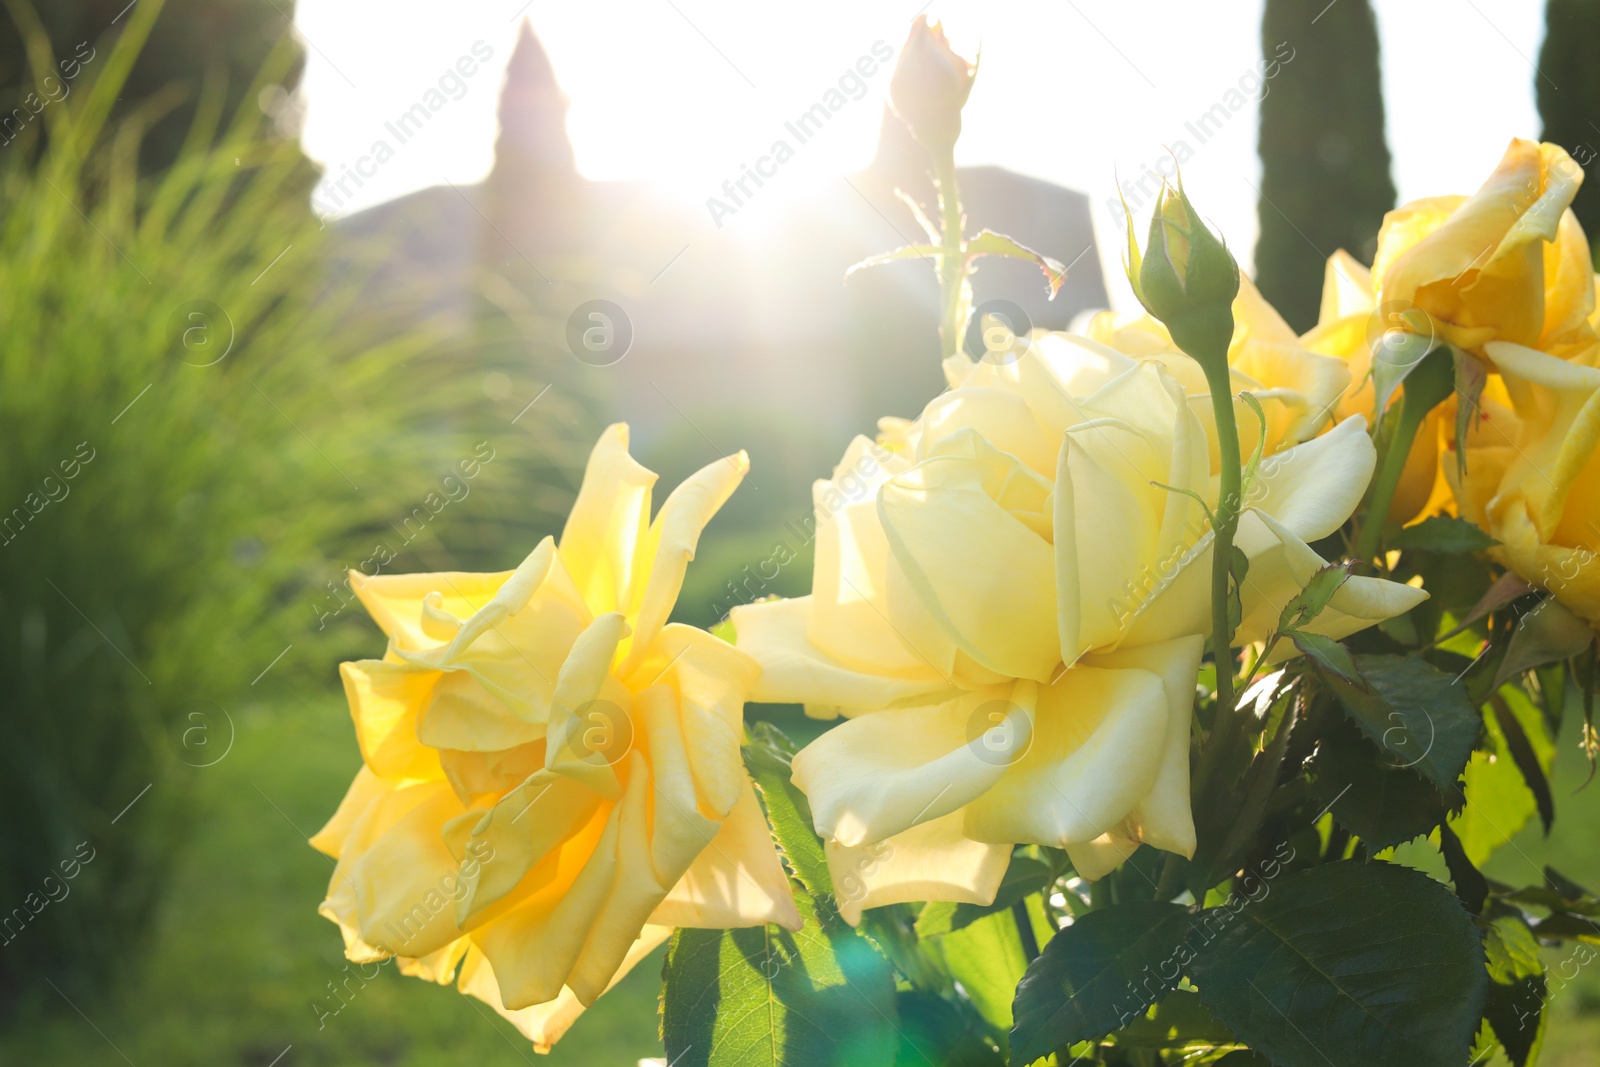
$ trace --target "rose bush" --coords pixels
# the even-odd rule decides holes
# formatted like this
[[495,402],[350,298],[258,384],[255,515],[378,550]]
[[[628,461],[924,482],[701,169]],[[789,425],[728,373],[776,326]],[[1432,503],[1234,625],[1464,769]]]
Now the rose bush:
[[[1106,874],[1142,842],[1185,856],[1195,848],[1189,797],[1189,722],[1197,670],[1209,631],[1211,534],[1205,509],[1216,507],[1215,448],[1183,385],[1161,358],[1137,359],[1079,336],[1040,335],[1012,362],[948,360],[949,389],[913,421],[883,419],[882,463],[862,463],[873,443],[857,438],[831,481],[816,484],[819,529],[812,596],[735,608],[736,641],[763,666],[753,699],[802,702],[812,715],[847,717],[794,759],[794,780],[807,795],[837,883],[859,876],[864,889],[840,909],[854,921],[861,909],[906,900],[992,901],[1016,842],[1061,846],[1088,879]],[[1375,458],[1360,417],[1275,454],[1250,485],[1237,543],[1250,560],[1239,641],[1263,641],[1286,603],[1325,562],[1306,544],[1338,530],[1366,490]],[[1337,638],[1410,608],[1426,596],[1417,589],[1373,578],[1351,578],[1316,622],[1314,630]],[[1310,411],[1301,377],[1276,398],[1286,411]],[[1306,353],[1281,363],[1332,376]],[[1283,443],[1295,420],[1279,419]]]

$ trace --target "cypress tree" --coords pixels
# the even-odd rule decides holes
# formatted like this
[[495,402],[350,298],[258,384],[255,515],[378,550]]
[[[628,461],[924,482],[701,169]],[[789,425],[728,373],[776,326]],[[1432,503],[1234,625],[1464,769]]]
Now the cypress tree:
[[1593,243],[1600,234],[1600,121],[1600,6],[1600,0],[1548,0],[1546,11],[1546,34],[1534,79],[1543,140],[1561,145],[1584,169],[1586,178],[1571,206]]
[[1255,272],[1259,288],[1294,328],[1303,331],[1316,323],[1326,256],[1341,248],[1370,263],[1383,214],[1393,206],[1395,195],[1386,143],[1376,23],[1368,0],[1266,0],[1262,29],[1263,53],[1269,62],[1282,55],[1293,55],[1267,84],[1260,108],[1259,151],[1263,166]]

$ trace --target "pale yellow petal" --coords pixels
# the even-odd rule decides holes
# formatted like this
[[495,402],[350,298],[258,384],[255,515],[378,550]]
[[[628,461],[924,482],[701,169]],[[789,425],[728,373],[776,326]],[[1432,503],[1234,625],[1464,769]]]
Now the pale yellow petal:
[[713,838],[652,914],[651,921],[666,926],[700,928],[734,928],[774,923],[794,931],[801,925],[790,882],[777,855],[770,832],[748,777],[744,776],[738,799]]
[[639,548],[639,558],[634,567],[627,608],[633,631],[622,673],[646,656],[676,603],[689,563],[693,560],[702,531],[742,481],[749,468],[749,458],[743,451],[708,465],[680,484],[667,498]]
[[1160,765],[1147,794],[1136,804],[1124,822],[1124,828],[1130,838],[1167,851],[1192,857],[1197,842],[1190,802],[1190,723],[1196,696],[1196,678],[1206,641],[1198,633],[1159,644],[1130,647],[1088,657],[1083,662],[1085,666],[1113,669],[1141,669],[1157,675],[1162,681],[1167,702],[1168,718]]
[[[479,949],[469,948],[462,965],[458,988],[465,994],[473,996],[487,1004],[510,1022],[531,1042],[537,1053],[548,1053],[586,1008],[567,988],[551,1002],[511,1011],[505,1007],[499,988],[487,959]],[[671,929],[659,926],[646,926],[629,951],[612,982],[613,986],[671,936]]]
[[1148,794],[1161,768],[1171,714],[1164,679],[1143,669],[1102,669],[1079,666],[1066,670],[1057,683],[1039,691],[1031,746],[1023,757],[1007,768],[1001,779],[966,808],[965,832],[976,840],[1061,846],[1089,841],[1118,826]]
[[340,671],[363,759],[375,774],[388,778],[437,778],[440,774],[437,754],[418,740],[418,714],[431,702],[439,674],[405,665],[369,660],[340,664]]
[[634,580],[639,548],[647,533],[651,507],[651,490],[658,476],[638,464],[628,453],[629,431],[625,423],[607,427],[591,453],[580,489],[567,520],[560,541],[561,555],[591,612],[598,614],[626,609],[626,596]]
[[982,904],[992,903],[1011,858],[1011,846],[974,841],[963,833],[963,813],[956,810],[873,844],[849,847],[830,840],[824,845],[840,916],[853,926],[859,924],[862,910],[897,903],[924,901],[947,901]]
[[1064,846],[1078,875],[1089,881],[1096,881],[1118,867],[1138,849],[1140,842],[1115,832],[1108,832],[1091,840]]
[[[447,644],[455,635],[456,625],[452,620],[466,619],[496,593],[513,572],[486,574],[455,572],[367,576],[353,570],[349,574],[350,586],[375,622],[396,647],[406,650],[423,650]],[[424,612],[424,603],[432,600],[432,610]]]
[[416,787],[417,791],[426,791],[420,802],[391,823],[357,855],[344,873],[336,871],[335,882],[345,876],[354,887],[356,925],[363,940],[397,955],[416,957],[426,956],[462,936],[455,919],[455,902],[465,890],[458,876],[458,863],[443,841],[440,828],[463,810],[461,803],[445,782]]
[[914,657],[905,668],[877,673],[853,669],[812,645],[809,634],[814,599],[804,597],[735,607],[731,614],[739,648],[760,664],[761,672],[752,689],[751,700],[770,703],[803,703],[822,712],[851,714],[889,707],[940,694],[949,689],[951,684],[928,664]]
[[969,430],[946,441],[946,453],[923,462],[885,485],[879,495],[880,516],[892,553],[921,605],[941,626],[958,647],[980,665],[1005,676],[1046,680],[1058,660],[1053,549],[1037,527],[1049,522],[1049,485],[1010,456],[993,450]]
[[990,789],[1028,746],[1032,728],[1032,684],[1022,684],[966,694],[941,706],[876,711],[838,724],[804,747],[793,759],[793,783],[807,795],[818,834],[850,847],[879,841],[956,810]]
[[652,685],[665,684],[676,691],[698,805],[720,819],[731,811],[746,783],[740,750],[742,740],[744,704],[761,669],[747,653],[697,628],[671,623],[662,630],[650,656],[641,662],[628,684],[640,693]]

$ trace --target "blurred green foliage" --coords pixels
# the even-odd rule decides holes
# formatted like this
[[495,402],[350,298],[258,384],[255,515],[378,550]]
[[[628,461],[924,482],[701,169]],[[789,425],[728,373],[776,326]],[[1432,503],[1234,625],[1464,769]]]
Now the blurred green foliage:
[[[259,102],[290,126],[296,121],[289,92],[299,80],[299,58],[279,68],[274,79],[257,84],[254,78],[288,27],[294,5],[286,0],[165,0],[165,16],[153,26],[126,75],[111,114],[113,121],[142,110],[153,120],[139,148],[144,170],[164,169],[177,159],[207,91],[223,93],[225,114]],[[82,74],[102,62],[130,21],[134,4],[119,0],[5,0],[11,19],[0,19],[0,141],[9,140],[21,125],[38,125],[44,112],[82,88]],[[43,69],[29,60],[29,43],[39,29],[54,44],[54,53]],[[17,125],[5,127],[6,117],[17,119]]]
[[1596,42],[1600,40],[1600,0],[1548,0],[1545,12],[1546,33],[1533,77],[1538,109],[1542,123],[1541,140],[1556,143],[1568,151],[1587,176],[1573,200],[1572,209],[1588,235],[1600,233],[1600,132],[1594,123],[1600,114],[1600,66],[1595,63]]
[[[307,206],[312,174],[295,144],[276,135],[248,92],[231,122],[220,86],[204,97],[172,167],[143,176],[137,163],[146,126],[141,111],[108,121],[145,38],[163,15],[159,0],[144,0],[127,13],[121,38],[84,72],[71,97],[41,114],[48,142],[36,153],[37,126],[0,154],[0,427],[0,729],[0,1012],[53,981],[69,992],[116,980],[119,963],[138,957],[177,847],[197,821],[190,783],[232,743],[238,701],[307,677],[332,686],[334,658],[382,648],[345,586],[344,570],[512,569],[542,534],[556,531],[579,478],[590,435],[584,401],[569,388],[555,388],[529,416],[512,419],[542,387],[511,324],[485,313],[467,334],[412,321],[405,329],[362,306],[357,273],[325,277],[322,228]],[[298,54],[282,42],[253,85],[279,84]],[[57,903],[68,862],[92,852],[67,884],[72,904]],[[52,53],[39,36],[32,48],[41,67]]]

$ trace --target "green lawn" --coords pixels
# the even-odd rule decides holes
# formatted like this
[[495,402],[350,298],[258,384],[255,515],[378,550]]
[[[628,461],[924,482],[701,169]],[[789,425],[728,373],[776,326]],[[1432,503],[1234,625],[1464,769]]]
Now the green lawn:
[[[351,982],[346,1006],[319,1024],[319,1011],[338,1007],[328,988],[347,977],[336,928],[315,914],[332,865],[303,841],[334,808],[359,760],[342,697],[332,686],[324,693],[239,710],[235,746],[225,759],[201,773],[193,809],[194,839],[174,875],[161,923],[148,952],[106,1002],[78,998],[81,1016],[56,995],[9,1021],[0,1037],[0,1063],[40,1065],[250,1065],[362,1064],[493,1067],[523,1063],[632,1067],[640,1057],[660,1054],[656,1038],[659,959],[648,960],[587,1013],[550,1057],[536,1057],[521,1036],[476,1001],[395,973],[387,966],[365,986]],[[1533,879],[1545,861],[1590,887],[1600,885],[1600,782],[1575,793],[1588,771],[1568,731],[1553,779],[1559,812],[1554,834],[1546,841],[1535,822],[1492,858],[1488,873],[1509,880]],[[1600,962],[1595,960],[1551,999],[1555,1025],[1541,1062],[1546,1067],[1593,1067],[1600,1059]],[[1570,950],[1548,953],[1554,968]]]
[[657,1023],[660,959],[647,960],[582,1019],[549,1057],[537,1057],[522,1036],[475,999],[395,973],[388,964],[366,985],[351,980],[343,1009],[319,1023],[319,1011],[339,1008],[328,987],[347,978],[337,928],[314,912],[331,873],[331,862],[304,843],[333,810],[360,761],[342,696],[333,685],[324,694],[236,711],[237,741],[228,757],[203,772],[192,812],[196,834],[177,870],[151,950],[106,1003],[77,1000],[88,1020],[46,989],[55,1002],[8,1021],[0,1040],[0,1063],[42,1065],[191,1065],[237,1064],[266,1067],[288,1048],[276,1066],[378,1064],[402,1067],[495,1067],[529,1062],[554,1067],[632,1067],[641,1056],[659,1055]]

